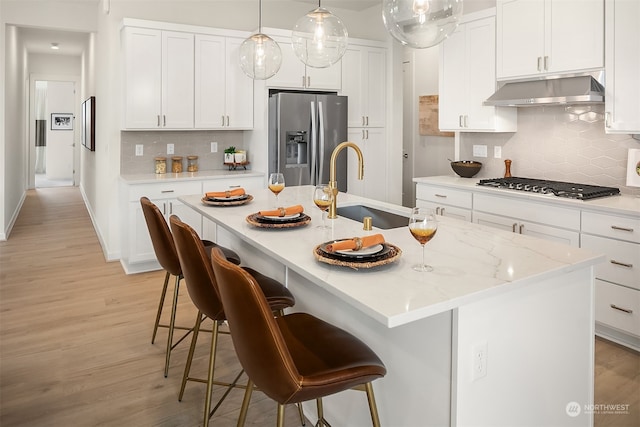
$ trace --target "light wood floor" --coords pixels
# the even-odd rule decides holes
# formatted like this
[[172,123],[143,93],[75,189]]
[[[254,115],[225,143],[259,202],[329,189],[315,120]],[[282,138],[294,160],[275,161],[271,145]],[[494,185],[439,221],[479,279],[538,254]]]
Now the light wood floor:
[[[161,329],[155,345],[150,344],[153,321],[163,278],[162,271],[126,276],[118,263],[106,263],[78,189],[72,187],[31,190],[8,242],[0,242],[0,426],[196,426],[201,424],[204,390],[203,384],[189,383],[182,403],[176,400],[188,345],[184,342],[174,350],[168,379],[163,377],[165,329]],[[629,404],[627,414],[595,414],[595,426],[640,427],[640,354],[596,338],[595,404]],[[263,426],[275,425],[275,404],[259,392],[254,394],[246,425]],[[230,380],[239,370],[229,337],[222,337],[217,366],[219,380]],[[214,426],[235,426],[242,390],[234,390],[212,419]],[[179,323],[190,326],[196,313],[186,293],[186,286],[182,286],[180,307],[178,311]],[[193,367],[205,375],[209,337],[203,333]],[[287,407],[287,426],[300,426],[295,407]],[[223,393],[217,388],[214,400]]]

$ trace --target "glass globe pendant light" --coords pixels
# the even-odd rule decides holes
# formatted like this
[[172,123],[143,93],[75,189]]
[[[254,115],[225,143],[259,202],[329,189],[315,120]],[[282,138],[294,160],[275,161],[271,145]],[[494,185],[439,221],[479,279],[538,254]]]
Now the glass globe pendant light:
[[282,63],[282,53],[278,43],[268,36],[262,33],[262,0],[260,0],[259,25],[258,33],[253,34],[244,41],[240,47],[240,65],[243,72],[251,78],[257,80],[264,80],[268,79],[276,74],[280,68]]
[[462,14],[462,0],[383,0],[383,21],[387,29],[392,36],[403,44],[415,48],[426,48],[437,45],[456,29]]
[[339,61],[346,51],[348,39],[348,32],[340,18],[323,8],[322,8],[319,0],[318,7],[299,19],[293,28],[291,40],[294,52],[299,59],[308,66],[316,68],[326,68]]

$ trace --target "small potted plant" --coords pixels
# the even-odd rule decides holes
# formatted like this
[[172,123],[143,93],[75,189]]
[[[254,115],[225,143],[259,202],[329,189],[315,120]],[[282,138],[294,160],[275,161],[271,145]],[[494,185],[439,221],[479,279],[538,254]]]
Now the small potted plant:
[[236,149],[234,146],[230,146],[224,150],[224,163],[234,163],[234,155],[236,151]]

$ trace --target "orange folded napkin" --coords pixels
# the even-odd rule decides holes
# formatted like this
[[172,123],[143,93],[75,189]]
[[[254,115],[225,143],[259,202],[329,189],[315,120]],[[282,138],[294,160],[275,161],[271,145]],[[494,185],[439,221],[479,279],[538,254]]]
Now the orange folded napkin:
[[260,216],[278,216],[283,217],[287,215],[292,215],[303,212],[303,205],[294,205],[286,208],[282,207],[272,210],[259,211]]
[[206,192],[205,194],[207,198],[226,198],[245,195],[245,190],[242,188],[235,188],[237,189],[223,191],[211,192]]
[[351,239],[348,239],[330,244],[325,247],[327,252],[333,252],[341,250],[360,250],[360,249],[384,243],[385,241],[383,234],[375,234],[369,236],[359,237],[355,237]]

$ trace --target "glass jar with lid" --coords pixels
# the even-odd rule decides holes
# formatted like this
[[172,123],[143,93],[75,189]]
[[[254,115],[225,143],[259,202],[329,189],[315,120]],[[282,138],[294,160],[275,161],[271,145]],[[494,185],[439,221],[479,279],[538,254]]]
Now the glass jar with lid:
[[182,173],[183,169],[182,158],[182,156],[173,156],[172,159],[172,172],[175,173]]
[[167,158],[165,157],[157,157],[153,160],[155,160],[155,173],[158,174],[165,174],[167,170],[167,164],[166,162]]
[[187,171],[190,172],[197,172],[198,170],[198,156],[197,156],[191,155],[193,156],[187,156]]

